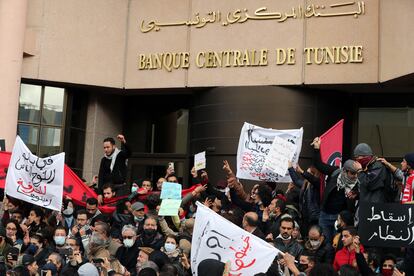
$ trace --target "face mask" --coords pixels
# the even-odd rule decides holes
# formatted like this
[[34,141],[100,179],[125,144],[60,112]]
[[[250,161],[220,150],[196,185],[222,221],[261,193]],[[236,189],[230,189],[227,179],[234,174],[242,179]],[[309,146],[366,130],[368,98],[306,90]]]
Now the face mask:
[[175,250],[176,249],[176,245],[171,243],[166,243],[165,242],[164,247],[166,251],[167,252],[171,252]]
[[310,240],[310,243],[313,248],[318,247],[319,246],[321,242],[318,240],[314,241],[316,240]]
[[124,239],[123,242],[124,246],[128,248],[132,247],[134,243],[133,239]]
[[137,222],[142,222],[143,221],[145,217],[144,216],[140,217],[134,216],[134,221]]
[[144,229],[144,233],[148,236],[152,236],[156,234],[156,230],[154,229]]
[[27,247],[26,252],[28,254],[33,255],[37,252],[38,248],[39,247],[33,244],[31,244]]
[[304,271],[308,268],[308,264],[300,264],[302,263],[298,264],[298,266],[297,266],[299,271],[302,272],[306,272]]
[[138,187],[134,186],[132,186],[131,189],[131,193],[135,193],[138,189]]
[[291,238],[291,236],[285,237],[283,237],[280,233],[279,236],[276,238],[279,238],[283,240],[284,241],[290,240]]
[[65,244],[65,237],[63,236],[54,236],[54,240],[56,245],[61,246]]
[[382,274],[380,275],[387,276],[392,276],[393,274],[393,269],[391,268],[383,268],[382,270]]
[[69,207],[68,207],[63,211],[63,215],[68,217],[71,216],[72,216],[73,212],[73,208]]

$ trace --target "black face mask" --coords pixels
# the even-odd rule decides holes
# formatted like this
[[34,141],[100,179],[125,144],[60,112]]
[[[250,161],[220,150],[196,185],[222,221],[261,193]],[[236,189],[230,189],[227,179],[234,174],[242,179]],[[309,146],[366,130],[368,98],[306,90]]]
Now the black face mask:
[[299,263],[297,266],[299,271],[301,272],[305,272],[306,269],[308,269],[308,264],[303,264]]
[[157,231],[154,229],[144,229],[144,232],[146,236],[153,236],[155,235]]

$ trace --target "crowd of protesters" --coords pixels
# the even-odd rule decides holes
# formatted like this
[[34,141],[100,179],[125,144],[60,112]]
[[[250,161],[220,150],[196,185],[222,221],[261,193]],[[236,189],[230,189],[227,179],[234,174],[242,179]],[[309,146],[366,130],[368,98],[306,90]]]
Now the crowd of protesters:
[[[192,275],[190,259],[192,236],[196,212],[196,201],[200,201],[217,213],[247,231],[269,243],[281,251],[266,273],[256,275],[361,275],[365,276],[378,275],[392,276],[414,275],[414,251],[408,248],[372,248],[362,245],[358,235],[358,210],[360,201],[377,202],[409,203],[413,200],[412,185],[414,162],[414,153],[405,155],[399,169],[382,158],[377,158],[367,144],[358,144],[353,152],[354,159],[344,161],[341,168],[323,163],[320,157],[320,139],[316,137],[311,145],[314,149],[313,165],[305,170],[289,161],[289,171],[292,181],[284,191],[275,183],[258,183],[248,190],[236,177],[235,171],[225,159],[221,169],[227,181],[218,185],[210,184],[207,171],[190,171],[194,189],[184,195],[177,216],[169,217],[157,216],[161,201],[159,194],[164,182],[179,182],[172,167],[167,168],[166,175],[154,180],[142,176],[144,180],[130,184],[126,183],[127,170],[126,161],[130,154],[124,135],[117,135],[123,148],[117,149],[113,138],[104,139],[104,156],[101,161],[99,174],[95,181],[98,198],[87,198],[85,206],[78,206],[68,197],[64,198],[61,212],[41,208],[6,196],[3,202],[0,232],[0,275],[78,275],[82,276],[119,275]],[[200,276],[232,275],[224,263],[208,258],[199,264],[197,271]],[[104,214],[99,211],[100,205],[127,186],[129,196],[117,202],[115,211],[111,214]],[[327,176],[322,192],[320,183],[320,173]]]

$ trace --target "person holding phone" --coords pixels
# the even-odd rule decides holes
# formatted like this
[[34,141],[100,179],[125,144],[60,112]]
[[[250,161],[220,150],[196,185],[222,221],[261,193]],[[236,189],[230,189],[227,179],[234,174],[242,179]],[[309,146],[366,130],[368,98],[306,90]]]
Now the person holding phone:
[[357,268],[356,254],[360,252],[364,254],[364,249],[360,243],[359,238],[357,234],[357,230],[353,227],[347,227],[342,230],[342,236],[343,248],[336,253],[333,265],[335,270],[338,271],[342,265],[348,264],[352,266]]

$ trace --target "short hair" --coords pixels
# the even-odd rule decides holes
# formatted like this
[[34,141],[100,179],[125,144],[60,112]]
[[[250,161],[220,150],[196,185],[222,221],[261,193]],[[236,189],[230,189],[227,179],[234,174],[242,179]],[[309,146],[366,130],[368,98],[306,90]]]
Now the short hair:
[[137,236],[137,228],[132,225],[128,224],[129,225],[124,225],[122,228],[121,233],[123,233],[128,230],[132,230],[135,236],[136,234]]
[[253,217],[250,215],[248,214],[250,213],[246,213],[244,217],[245,217],[245,219],[249,226],[254,227],[256,227],[258,224],[258,217],[257,219]]
[[149,178],[145,178],[141,181],[141,185],[142,187],[142,183],[145,181],[146,181],[150,182],[151,186],[153,185],[152,180]]
[[114,190],[112,186],[112,184],[108,183],[107,183],[103,185],[102,190],[104,190],[110,188],[113,193],[114,191]]
[[146,217],[144,221],[144,225],[146,221],[150,219],[154,220],[157,224],[157,218],[154,216],[150,215]]
[[24,211],[21,209],[17,209],[12,212],[11,213],[11,214],[15,214],[15,213],[19,214],[23,217],[24,215]]
[[86,200],[86,204],[93,205],[98,205],[98,200],[95,198],[89,198]]
[[276,199],[276,207],[279,207],[282,214],[283,213],[284,213],[286,209],[286,205],[285,201],[281,200],[283,199],[277,198]]
[[342,229],[342,233],[343,231],[347,231],[349,232],[351,236],[355,236],[358,235],[356,228],[351,226],[347,226],[349,227],[345,227]]
[[30,209],[30,211],[34,211],[34,213],[35,213],[37,217],[41,217],[42,220],[44,216],[44,212],[40,207],[34,206]]
[[95,224],[95,229],[97,226],[101,226],[102,227],[104,232],[105,232],[105,236],[108,237],[110,236],[110,227],[106,222],[100,221],[96,221]]
[[386,256],[385,254],[381,261],[381,267],[383,263],[388,260],[392,260],[394,263],[395,264],[397,263],[397,259],[394,255],[390,254],[386,254]]
[[177,236],[173,234],[167,234],[165,237],[165,241],[169,238],[174,239],[178,245],[178,243]]
[[61,225],[60,225],[56,227],[54,231],[55,234],[56,230],[64,230],[66,234],[68,233],[65,227]]
[[113,145],[115,145],[115,141],[112,137],[108,137],[104,139],[103,142],[103,143],[108,142],[109,142]]
[[257,190],[257,194],[260,198],[264,206],[265,207],[269,206],[271,202],[272,198],[272,190],[266,185],[259,185]]
[[60,264],[64,263],[63,262],[63,259],[61,255],[60,254],[56,252],[52,252],[49,256],[53,256],[52,255],[56,257],[56,261]]
[[316,225],[313,225],[309,228],[308,233],[312,230],[316,230],[321,236],[323,233],[322,229],[319,225],[315,224]]
[[88,211],[87,213],[86,209],[81,209],[77,211],[76,218],[80,215],[86,215],[88,218]]
[[293,220],[294,219],[288,216],[283,217],[280,221],[280,226],[282,223],[283,222],[288,222],[292,223],[292,228],[296,227],[295,226],[295,221]]

